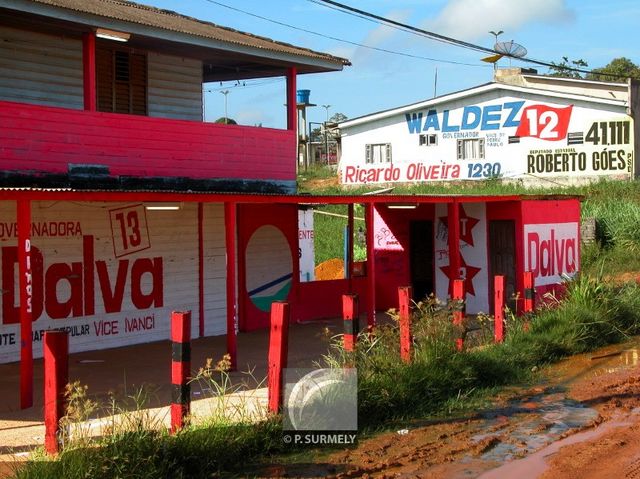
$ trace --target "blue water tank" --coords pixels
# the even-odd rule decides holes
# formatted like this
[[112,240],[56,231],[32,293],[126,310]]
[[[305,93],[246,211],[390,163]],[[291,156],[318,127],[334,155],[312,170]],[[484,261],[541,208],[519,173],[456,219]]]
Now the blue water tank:
[[300,103],[309,104],[310,90],[304,89],[300,90],[297,90],[297,103]]

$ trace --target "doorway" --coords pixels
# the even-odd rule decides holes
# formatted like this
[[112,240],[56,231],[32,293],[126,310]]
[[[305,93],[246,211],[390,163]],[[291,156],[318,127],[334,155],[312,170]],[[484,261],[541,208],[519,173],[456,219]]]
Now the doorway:
[[516,285],[516,263],[515,240],[515,222],[512,220],[495,220],[489,222],[489,233],[490,275],[489,286],[490,294],[489,301],[491,313],[494,313],[493,302],[494,291],[493,284],[493,277],[496,275],[505,275],[505,296],[506,304],[511,311],[515,311],[516,303],[515,299]]
[[434,292],[434,259],[433,221],[412,221],[410,224],[410,266],[411,282],[413,290],[413,299],[418,302]]

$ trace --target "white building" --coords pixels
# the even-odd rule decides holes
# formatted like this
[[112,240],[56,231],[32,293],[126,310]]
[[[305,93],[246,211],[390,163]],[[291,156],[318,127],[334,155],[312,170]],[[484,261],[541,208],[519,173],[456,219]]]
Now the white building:
[[340,123],[342,151],[339,167],[342,184],[349,185],[375,183],[480,180],[496,177],[560,183],[574,183],[606,177],[614,179],[633,178],[638,169],[634,157],[634,126],[631,106],[636,84],[600,82],[522,74],[519,69],[498,70],[494,82],[413,104],[371,114]]

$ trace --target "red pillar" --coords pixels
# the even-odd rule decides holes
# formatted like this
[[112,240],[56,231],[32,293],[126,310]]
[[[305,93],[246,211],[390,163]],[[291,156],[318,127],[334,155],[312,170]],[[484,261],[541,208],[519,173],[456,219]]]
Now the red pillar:
[[278,413],[282,404],[283,398],[283,369],[287,367],[288,347],[288,335],[290,314],[289,305],[286,301],[277,301],[272,303],[271,308],[271,324],[269,344],[268,363],[268,411],[274,413]]
[[190,372],[191,360],[191,345],[190,341],[191,317],[191,312],[177,312],[173,311],[171,318],[172,362],[171,376],[172,381],[171,432],[174,433],[184,426],[185,419],[188,415],[190,410],[190,385],[188,381]]
[[412,294],[412,287],[398,287],[399,303],[399,316],[400,338],[400,352],[402,361],[406,363],[411,362],[411,328],[410,305]]
[[523,310],[524,314],[533,312],[535,308],[535,298],[534,279],[533,272],[524,272],[524,279],[523,283],[524,293]]
[[204,300],[204,235],[203,231],[204,215],[204,207],[203,203],[198,203],[198,265],[199,263],[198,272],[199,270],[198,283],[199,317],[198,316],[199,324],[199,337],[203,337],[205,335]]
[[[453,325],[462,325],[465,314],[465,300],[464,281],[459,279],[454,279],[452,287],[452,300],[454,301],[455,307],[453,314]],[[456,341],[456,346],[458,350],[462,350],[463,346],[463,339],[459,337]]]
[[225,205],[225,230],[226,262],[226,297],[227,319],[227,330],[226,341],[227,353],[230,357],[231,367],[232,371],[237,369],[237,309],[236,305],[237,301],[236,290],[236,222],[237,214],[236,203],[227,202]]
[[83,34],[83,78],[84,100],[84,109],[88,111],[97,111],[96,80],[96,38],[94,32],[88,32]]
[[343,315],[344,332],[343,341],[345,350],[350,352],[354,351],[357,340],[357,335],[359,331],[359,315],[358,294],[347,294],[342,295]]
[[504,339],[505,302],[504,292],[505,286],[505,277],[501,275],[496,275],[494,278],[494,336],[495,342],[501,343]]
[[33,406],[33,363],[32,340],[32,300],[33,292],[31,258],[31,205],[29,200],[17,200],[18,238],[19,284],[20,291],[19,295],[20,301],[20,406],[22,410]]
[[456,199],[453,202],[448,204],[448,238],[449,260],[449,293],[452,294],[452,282],[460,278],[460,268],[461,264],[460,255],[460,224],[459,205]]
[[60,431],[60,421],[65,413],[65,388],[68,382],[68,334],[63,331],[45,331],[43,343],[44,351],[44,404],[45,426],[45,449],[48,454],[58,454],[60,447],[59,435]]
[[[287,97],[287,129],[294,131],[297,136],[298,122],[297,104],[296,77],[297,72],[295,67],[291,67],[287,69],[286,79]],[[297,151],[296,153],[296,163],[297,161]]]
[[348,279],[348,284],[349,292],[352,292],[352,282],[353,266],[354,236],[354,204],[350,203],[348,206],[348,222],[347,226],[348,232],[348,242],[347,255],[346,276]]
[[374,246],[374,204],[370,203],[365,206],[366,238],[367,260],[367,314],[368,326],[371,327],[375,326],[375,307],[376,303],[375,292],[375,269]]

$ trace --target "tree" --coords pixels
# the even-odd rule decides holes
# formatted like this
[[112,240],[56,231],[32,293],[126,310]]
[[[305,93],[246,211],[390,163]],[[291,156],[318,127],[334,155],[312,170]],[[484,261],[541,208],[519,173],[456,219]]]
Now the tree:
[[234,120],[230,118],[221,117],[214,121],[216,122],[213,123],[222,124],[228,124],[237,125],[237,122]]
[[591,73],[587,74],[586,78],[593,80],[619,82],[624,82],[628,78],[635,78],[640,79],[640,67],[632,62],[631,60],[625,57],[620,57],[614,59],[604,67],[593,69]]
[[[312,129],[310,133],[310,141],[315,142],[325,141],[324,132],[324,127],[318,127]],[[342,122],[348,119],[348,117],[341,113],[337,112],[330,117],[328,123],[333,124]],[[329,139],[333,138],[338,135],[336,129],[330,128],[329,131]]]
[[332,123],[339,123],[344,121],[348,119],[349,118],[345,115],[341,113],[338,112],[329,118],[329,122]]
[[574,71],[571,69],[583,69],[588,67],[588,63],[581,59],[575,60],[571,60],[566,56],[562,56],[562,62],[559,63],[551,62],[553,66],[549,68],[548,76],[571,78],[583,78],[582,73]]

